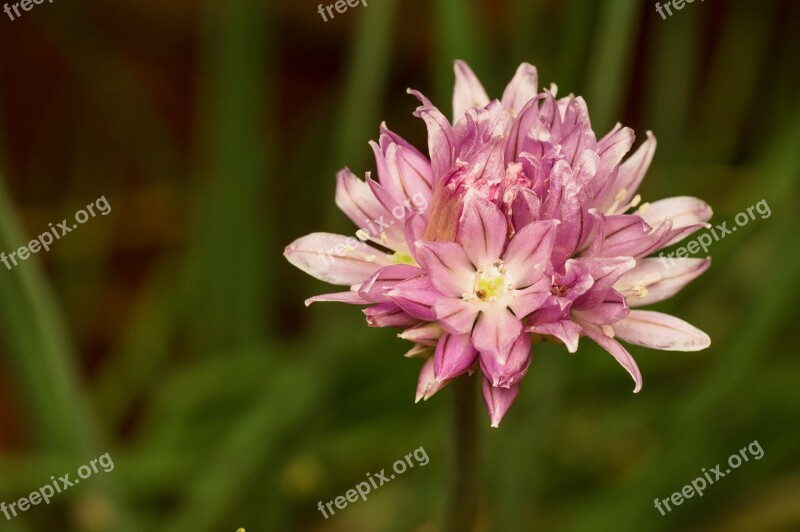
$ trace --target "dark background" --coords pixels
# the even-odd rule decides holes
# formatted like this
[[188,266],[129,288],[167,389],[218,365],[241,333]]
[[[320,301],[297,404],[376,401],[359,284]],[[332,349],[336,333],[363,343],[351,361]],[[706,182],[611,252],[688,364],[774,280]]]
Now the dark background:
[[[607,354],[585,343],[574,356],[552,345],[538,349],[519,398],[498,430],[480,413],[483,476],[479,515],[485,530],[800,530],[800,455],[797,299],[800,271],[797,240],[800,163],[800,3],[789,1],[709,0],[690,4],[663,21],[650,1],[371,1],[324,23],[314,2],[57,0],[38,5],[14,22],[0,11],[0,247],[7,254],[102,195],[113,212],[92,220],[11,271],[0,266],[0,500],[9,503],[108,451],[117,466],[8,522],[0,515],[0,530],[12,532],[138,530],[178,532],[290,530],[439,531],[450,467],[448,389],[423,404],[413,405],[419,361],[401,357],[408,346],[388,330],[368,329],[358,308],[323,303],[304,309],[303,299],[332,289],[289,266],[281,255],[285,244],[313,230],[352,234],[355,230],[333,204],[334,172],[346,164],[359,174],[374,167],[366,141],[376,138],[380,120],[421,148],[425,146],[423,123],[410,115],[417,104],[404,89],[419,88],[449,116],[453,59],[466,59],[496,98],[522,60],[538,66],[540,83],[585,96],[598,137],[619,120],[637,131],[637,146],[649,128],[660,143],[642,190],[645,202],[678,194],[702,197],[715,209],[714,223],[724,223],[764,198],[773,211],[712,246],[713,267],[673,300],[656,305],[710,333],[712,347],[694,354],[631,348],[644,375],[644,390],[633,396],[628,376]],[[327,520],[315,508],[422,445],[431,459]],[[666,497],[756,439],[765,457],[748,463],[662,518],[652,500]]]

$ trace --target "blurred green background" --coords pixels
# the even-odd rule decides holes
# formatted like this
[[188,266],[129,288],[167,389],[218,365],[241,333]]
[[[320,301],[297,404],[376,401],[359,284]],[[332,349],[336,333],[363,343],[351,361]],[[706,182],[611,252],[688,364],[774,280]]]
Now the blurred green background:
[[[303,299],[331,289],[289,266],[281,255],[284,245],[313,230],[353,234],[354,228],[333,204],[334,171],[348,164],[357,174],[373,168],[367,141],[376,138],[380,121],[424,148],[424,126],[410,115],[416,105],[405,87],[421,89],[450,116],[453,58],[466,59],[496,97],[522,60],[538,66],[540,83],[585,96],[599,137],[618,120],[637,130],[637,145],[650,128],[660,143],[642,192],[645,202],[673,195],[695,195],[711,203],[718,224],[764,199],[773,211],[712,246],[713,267],[673,300],[657,305],[710,333],[713,347],[699,353],[670,353],[631,347],[644,375],[644,390],[633,396],[629,376],[606,354],[586,343],[574,356],[555,346],[538,347],[520,396],[498,430],[480,410],[482,469],[480,516],[484,530],[698,530],[767,531],[800,530],[800,370],[797,297],[800,280],[800,249],[797,245],[800,162],[800,4],[793,1],[712,0],[692,3],[663,21],[650,1],[540,1],[372,0],[324,23],[312,2],[84,0],[43,3],[13,22],[0,12],[0,251],[10,252],[103,194],[113,208],[12,270],[0,269],[0,501],[11,502],[108,451],[116,466],[10,521],[0,516],[0,531],[259,531],[438,531],[441,527],[450,462],[447,388],[425,404],[413,404],[419,361],[401,357],[408,346],[389,330],[368,329],[358,308],[324,304],[304,308]],[[652,505],[756,439],[765,451],[763,459],[749,462],[663,518]],[[326,520],[316,508],[422,445],[431,459]]]

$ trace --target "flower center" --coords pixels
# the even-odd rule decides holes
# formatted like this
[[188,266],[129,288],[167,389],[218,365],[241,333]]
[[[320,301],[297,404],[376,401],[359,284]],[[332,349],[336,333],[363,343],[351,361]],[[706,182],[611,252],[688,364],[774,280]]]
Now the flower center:
[[493,302],[503,297],[508,289],[505,269],[501,261],[496,261],[492,266],[480,268],[475,275],[473,293],[479,300],[487,302]]
[[568,293],[571,287],[567,286],[559,285],[554,283],[550,289],[550,293],[555,296],[560,297],[565,297]]

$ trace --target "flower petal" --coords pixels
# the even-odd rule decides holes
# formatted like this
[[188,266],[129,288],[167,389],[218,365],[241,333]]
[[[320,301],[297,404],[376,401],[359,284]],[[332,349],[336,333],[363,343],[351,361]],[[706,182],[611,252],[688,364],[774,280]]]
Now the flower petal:
[[551,280],[540,272],[538,280],[531,285],[524,289],[513,291],[512,296],[513,298],[508,306],[520,320],[522,319],[541,307],[551,296],[550,290],[551,286]]
[[446,296],[459,297],[466,292],[471,292],[475,270],[466,255],[462,246],[452,242],[434,242],[416,241],[416,258],[427,272],[437,290]]
[[446,385],[449,381],[440,381],[434,378],[434,358],[432,357],[425,361],[420,372],[416,393],[415,403],[421,400],[427,400]]
[[530,334],[526,332],[522,332],[512,346],[506,359],[500,360],[493,357],[481,354],[480,359],[481,370],[487,379],[491,381],[492,386],[506,388],[519,383],[527,371],[532,359]]
[[658,227],[668,219],[672,221],[672,228],[668,240],[660,247],[666,247],[684,238],[689,234],[704,227],[709,227],[706,223],[711,219],[713,212],[710,206],[705,202],[697,198],[686,196],[679,196],[660,200],[642,206],[637,212],[651,227]]
[[703,259],[689,258],[675,259],[668,256],[658,258],[647,258],[638,260],[635,268],[621,277],[614,287],[625,296],[628,306],[635,307],[651,304],[670,298],[677,293],[690,282],[707,270],[711,262],[709,258]]
[[519,385],[513,385],[508,388],[498,387],[493,387],[488,379],[485,376],[482,380],[483,399],[489,415],[491,427],[495,428],[498,427],[502,419],[516,398],[519,392]]
[[603,211],[614,202],[618,195],[620,199],[618,205],[625,207],[634,196],[652,161],[656,147],[656,139],[651,131],[646,131],[647,138],[640,146],[625,162],[621,164],[614,185],[604,196],[598,204],[602,206],[601,210]]
[[428,133],[428,144],[432,170],[432,182],[434,186],[448,171],[453,162],[454,144],[452,126],[445,116],[425,97],[417,91],[409,89],[409,93],[418,98],[424,104],[415,110],[414,116],[421,118],[426,124]]
[[424,321],[435,321],[435,316],[433,306],[435,302],[442,295],[437,292],[428,276],[419,276],[398,283],[390,290],[384,294],[409,314],[414,317]]
[[381,303],[362,310],[365,315],[367,323],[370,327],[407,327],[418,324],[420,320],[410,315],[394,303],[391,302],[387,303]]
[[390,256],[357,240],[356,238],[327,233],[312,233],[296,240],[285,248],[284,255],[291,264],[319,280],[338,285],[352,285],[362,283],[380,268],[395,263]]
[[521,63],[510,83],[506,87],[502,96],[501,102],[504,108],[510,111],[512,117],[516,116],[526,104],[537,95],[538,81],[538,74],[536,68],[528,63]]
[[464,374],[477,359],[477,351],[472,345],[469,334],[452,335],[445,333],[437,344],[434,359],[434,375],[437,380],[448,380]]
[[427,322],[405,330],[397,335],[398,337],[419,344],[427,346],[433,346],[437,345],[439,339],[445,333],[437,322]]
[[565,319],[561,320],[537,325],[528,326],[525,330],[534,333],[556,337],[564,343],[570,353],[575,353],[578,347],[581,330],[580,326],[571,320]]
[[642,379],[640,371],[635,361],[625,348],[615,340],[607,335],[603,331],[599,326],[584,321],[578,320],[577,322],[582,328],[584,333],[607,351],[626,369],[633,379],[635,383],[634,393],[638,393],[641,389],[642,385]]
[[710,339],[707,334],[688,323],[673,316],[659,312],[639,310],[634,310],[624,319],[612,325],[616,336],[629,343],[655,349],[677,351],[697,351],[709,347]]
[[516,288],[523,288],[531,285],[540,278],[540,272],[548,271],[549,265],[549,258],[554,245],[558,220],[547,220],[530,223],[517,232],[510,242],[503,256],[506,270]]
[[[353,174],[347,167],[338,172],[336,177],[337,183],[335,197],[336,204],[349,219],[366,234],[360,240],[369,240],[397,251],[399,245],[403,243],[401,227],[390,227],[378,230],[377,220],[382,219],[390,220],[391,216],[389,211],[385,208],[374,194],[367,183]],[[389,242],[381,240],[380,234],[384,230]]]
[[443,328],[452,334],[462,334],[471,332],[479,311],[476,305],[460,298],[450,298],[444,297],[438,299],[434,305],[434,311],[437,319]]
[[305,306],[309,306],[313,303],[318,302],[340,302],[350,304],[366,304],[371,303],[364,299],[355,291],[350,291],[325,294],[314,296],[305,300]]
[[502,256],[507,234],[507,222],[505,217],[498,207],[474,189],[469,189],[466,194],[464,207],[457,232],[459,240],[462,245],[467,256],[476,269],[489,265]]
[[389,266],[380,269],[361,285],[358,291],[359,295],[365,300],[376,303],[382,302],[386,302],[390,300],[385,294],[399,283],[408,279],[424,275],[424,270],[413,266],[401,264]]
[[455,83],[453,97],[453,123],[458,122],[468,109],[476,107],[483,107],[489,103],[489,98],[485,90],[475,74],[467,64],[463,61],[457,60],[454,65],[455,77]]
[[482,356],[490,356],[498,360],[503,361],[507,359],[510,350],[522,330],[522,322],[510,312],[507,308],[495,307],[481,313],[479,317],[472,336],[473,345],[480,351]]

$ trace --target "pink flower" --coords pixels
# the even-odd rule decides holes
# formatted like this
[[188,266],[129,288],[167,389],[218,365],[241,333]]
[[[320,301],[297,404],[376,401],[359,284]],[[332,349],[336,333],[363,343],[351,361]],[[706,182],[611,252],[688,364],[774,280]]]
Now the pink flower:
[[602,346],[631,374],[638,392],[643,381],[634,359],[617,340],[657,349],[688,351],[706,348],[711,342],[706,334],[673,316],[633,308],[669,298],[708,268],[710,259],[680,259],[668,270],[665,263],[647,256],[707,225],[712,210],[697,198],[679,197],[644,204],[636,191],[652,160],[656,144],[652,134],[623,162],[634,141],[633,131],[618,125],[597,141],[582,97],[556,98],[556,86],[538,92],[536,69],[523,63],[499,100],[491,100],[467,64],[457,61],[452,124],[425,96],[410,90],[421,102],[415,113],[427,125],[429,159],[382,124],[380,142],[373,143],[379,180],[360,180],[345,168],[338,175],[337,204],[360,228],[355,238],[321,233],[306,236],[286,247],[287,260],[319,279],[350,287],[349,291],[313,297],[306,302],[335,301],[365,305],[368,325],[406,327],[399,336],[415,343],[406,356],[425,358],[417,388],[417,400],[429,398],[451,380],[479,369],[482,373],[484,398],[492,426],[497,426],[516,397],[520,381],[531,363],[531,344],[545,337],[563,343],[570,352],[576,352],[581,337],[587,337]]

